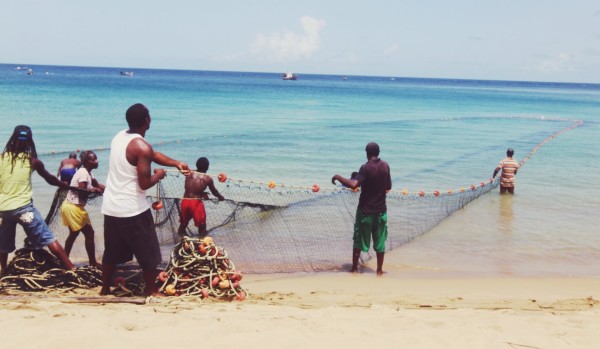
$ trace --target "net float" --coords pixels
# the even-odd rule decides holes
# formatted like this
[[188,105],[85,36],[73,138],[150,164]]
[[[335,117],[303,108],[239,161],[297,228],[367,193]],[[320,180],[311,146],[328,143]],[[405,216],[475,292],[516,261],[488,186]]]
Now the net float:
[[164,292],[165,290],[165,294],[171,296],[176,294],[175,284],[170,284],[166,286]]
[[116,287],[120,287],[125,285],[126,281],[127,280],[123,277],[116,277],[114,281],[114,286]]
[[460,192],[464,192],[465,190],[464,186],[463,188],[462,186],[460,189]]
[[451,189],[450,189],[446,192],[450,195],[453,194],[453,190]]
[[230,286],[230,282],[227,280],[223,280],[219,282],[219,288],[224,289],[229,287]]
[[470,186],[471,190],[475,190],[476,189],[475,185],[471,184],[473,185]]
[[418,193],[420,197],[421,197],[425,196],[425,192],[421,191]]
[[165,282],[169,278],[169,274],[167,272],[163,271],[161,271],[158,276],[158,278],[161,282]]
[[402,195],[408,195],[409,193],[410,192],[406,189],[404,189],[401,191]]
[[202,241],[204,244],[209,245],[214,245],[214,241],[212,237],[208,236],[204,238],[203,237]]
[[219,276],[214,276],[212,280],[211,284],[213,288],[217,286],[219,284],[220,280]]
[[201,296],[203,299],[208,297],[209,293],[207,289],[206,288],[202,288],[201,291]]
[[319,192],[320,188],[321,187],[317,184],[314,184],[312,187],[312,191],[315,192]]
[[436,190],[436,191],[433,192],[434,196],[436,196],[436,197],[440,195],[440,192]]
[[236,289],[239,287],[239,281],[235,281],[236,282],[233,282],[232,286],[235,290]]
[[243,301],[245,299],[246,295],[247,294],[243,291],[240,291],[238,295],[235,298],[235,300],[239,301]]
[[152,203],[152,208],[157,211],[163,208],[163,204],[162,201],[158,200],[160,201],[156,201]]
[[205,244],[203,243],[201,243],[198,247],[199,252],[204,255],[207,253],[207,249]]
[[492,178],[490,178],[489,181],[489,183],[493,183],[494,179]]
[[482,187],[486,186],[485,185],[485,182],[481,182],[480,185]]
[[219,175],[217,177],[219,182],[225,182],[228,178],[226,174],[224,173],[219,173]]
[[357,186],[357,188],[352,189],[353,192],[358,192],[360,190]]
[[268,188],[271,189],[275,188],[276,184],[275,182],[271,181],[267,183]]

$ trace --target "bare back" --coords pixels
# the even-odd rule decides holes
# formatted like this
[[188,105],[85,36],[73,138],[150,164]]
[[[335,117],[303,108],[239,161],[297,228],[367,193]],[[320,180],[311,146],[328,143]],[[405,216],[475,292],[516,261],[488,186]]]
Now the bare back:
[[185,183],[185,187],[184,198],[200,198],[203,196],[204,192],[209,185],[212,181],[212,177],[202,173],[194,172],[186,178]]

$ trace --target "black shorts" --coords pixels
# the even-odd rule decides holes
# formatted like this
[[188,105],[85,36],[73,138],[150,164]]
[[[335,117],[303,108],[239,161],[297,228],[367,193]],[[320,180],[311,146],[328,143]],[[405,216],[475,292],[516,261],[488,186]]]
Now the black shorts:
[[105,249],[102,262],[103,264],[114,265],[128,262],[132,260],[134,255],[143,270],[150,270],[155,269],[162,262],[160,248],[150,209],[133,217],[116,217],[104,215],[104,233]]

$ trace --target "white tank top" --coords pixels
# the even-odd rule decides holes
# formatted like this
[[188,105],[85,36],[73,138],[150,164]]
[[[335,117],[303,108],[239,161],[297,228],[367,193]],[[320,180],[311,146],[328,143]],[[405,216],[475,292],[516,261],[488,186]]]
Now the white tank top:
[[102,214],[117,217],[131,217],[139,214],[149,209],[150,206],[147,200],[145,191],[140,188],[138,180],[137,167],[130,164],[126,157],[126,149],[131,140],[138,138],[144,138],[140,135],[135,133],[127,133],[127,130],[122,130],[112,139],[109,160],[109,168],[105,191],[103,195]]

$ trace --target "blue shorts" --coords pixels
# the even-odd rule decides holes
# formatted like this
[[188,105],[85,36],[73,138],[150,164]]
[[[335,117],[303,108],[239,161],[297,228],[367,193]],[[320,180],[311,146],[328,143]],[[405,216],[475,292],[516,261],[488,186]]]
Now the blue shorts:
[[26,240],[26,247],[36,249],[40,249],[45,247],[56,240],[54,235],[49,228],[44,219],[37,209],[31,203],[14,210],[4,211],[0,211],[0,252],[7,253],[12,253],[15,249],[16,223],[20,224],[23,228],[27,237]]

